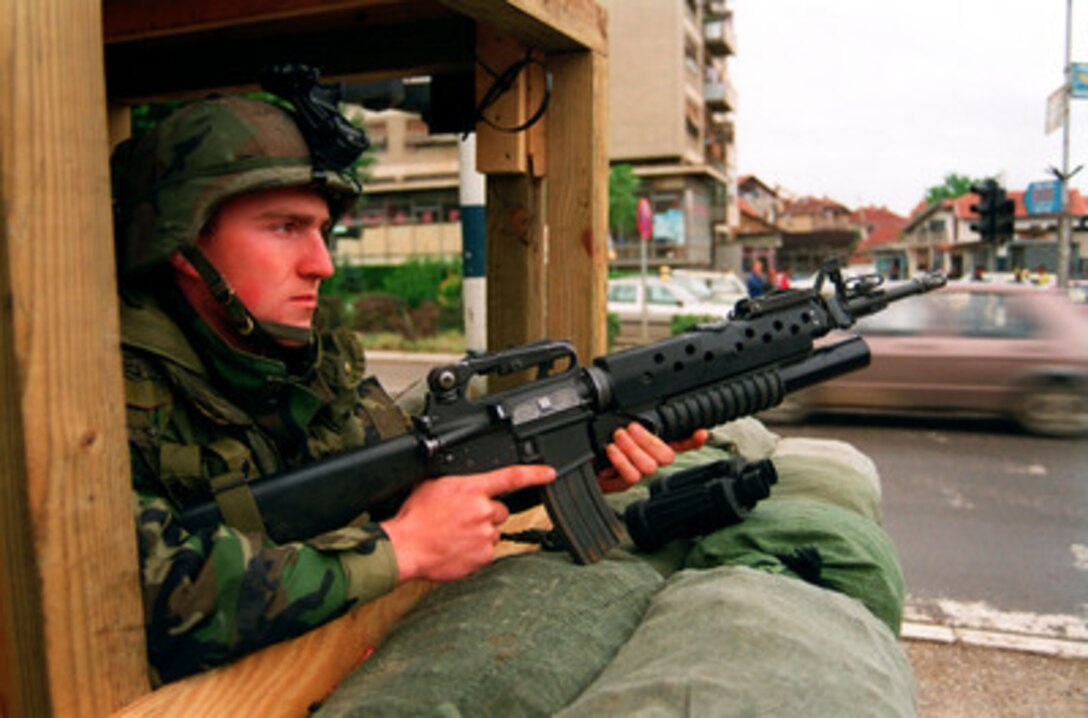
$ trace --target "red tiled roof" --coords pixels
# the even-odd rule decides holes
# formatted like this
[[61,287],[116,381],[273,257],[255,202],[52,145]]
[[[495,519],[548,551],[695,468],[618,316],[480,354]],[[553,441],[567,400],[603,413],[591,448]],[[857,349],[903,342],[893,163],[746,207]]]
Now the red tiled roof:
[[771,187],[758,178],[757,176],[749,174],[738,177],[738,187],[744,187],[745,185],[753,183],[758,185],[769,194],[775,196],[779,195],[776,189]]
[[867,236],[858,246],[856,251],[861,252],[885,244],[897,241],[902,230],[909,223],[908,219],[901,216],[884,207],[865,207],[855,210],[851,215],[851,220],[862,226],[867,230]]
[[808,196],[785,201],[783,210],[784,214],[802,214],[819,211],[825,209],[840,210],[844,212],[849,212],[848,208],[835,200],[825,197],[820,198]]

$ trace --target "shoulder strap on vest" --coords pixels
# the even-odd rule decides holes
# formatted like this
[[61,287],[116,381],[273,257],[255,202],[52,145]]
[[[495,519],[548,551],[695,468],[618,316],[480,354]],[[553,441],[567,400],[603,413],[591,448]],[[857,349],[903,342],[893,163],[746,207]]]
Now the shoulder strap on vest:
[[248,482],[251,477],[251,461],[249,449],[239,441],[226,437],[212,442],[207,448],[221,459],[227,467],[227,471],[211,479],[210,484],[213,495],[225,522],[229,525],[244,532],[266,534],[266,529]]

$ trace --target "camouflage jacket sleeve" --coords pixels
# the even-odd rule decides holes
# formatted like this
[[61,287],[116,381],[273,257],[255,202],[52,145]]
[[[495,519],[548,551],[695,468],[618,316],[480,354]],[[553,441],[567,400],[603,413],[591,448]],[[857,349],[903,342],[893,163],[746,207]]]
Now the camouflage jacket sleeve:
[[343,614],[354,602],[370,600],[394,588],[398,577],[391,544],[377,525],[365,523],[326,534],[310,542],[277,545],[255,534],[246,534],[224,525],[203,533],[189,533],[179,525],[175,508],[170,499],[141,487],[135,493],[140,557],[150,659],[158,681],[169,681],[230,660],[261,647],[292,637]]

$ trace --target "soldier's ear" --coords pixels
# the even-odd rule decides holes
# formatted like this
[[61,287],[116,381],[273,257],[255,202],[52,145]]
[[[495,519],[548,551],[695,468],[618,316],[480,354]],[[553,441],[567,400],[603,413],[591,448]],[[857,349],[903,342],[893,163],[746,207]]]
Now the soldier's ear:
[[191,279],[199,279],[200,275],[190,262],[178,251],[170,256],[168,261],[175,271]]

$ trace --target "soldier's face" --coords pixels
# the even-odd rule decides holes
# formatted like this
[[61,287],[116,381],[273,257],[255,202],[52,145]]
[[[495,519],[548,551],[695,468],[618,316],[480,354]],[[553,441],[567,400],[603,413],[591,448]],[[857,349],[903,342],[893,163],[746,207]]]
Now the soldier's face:
[[328,205],[323,197],[314,191],[300,188],[284,188],[263,191],[234,198],[220,208],[210,229],[198,238],[197,245],[233,288],[238,297],[258,320],[275,322],[309,329],[318,303],[318,289],[321,281],[330,277],[334,271],[325,238],[331,227]]

